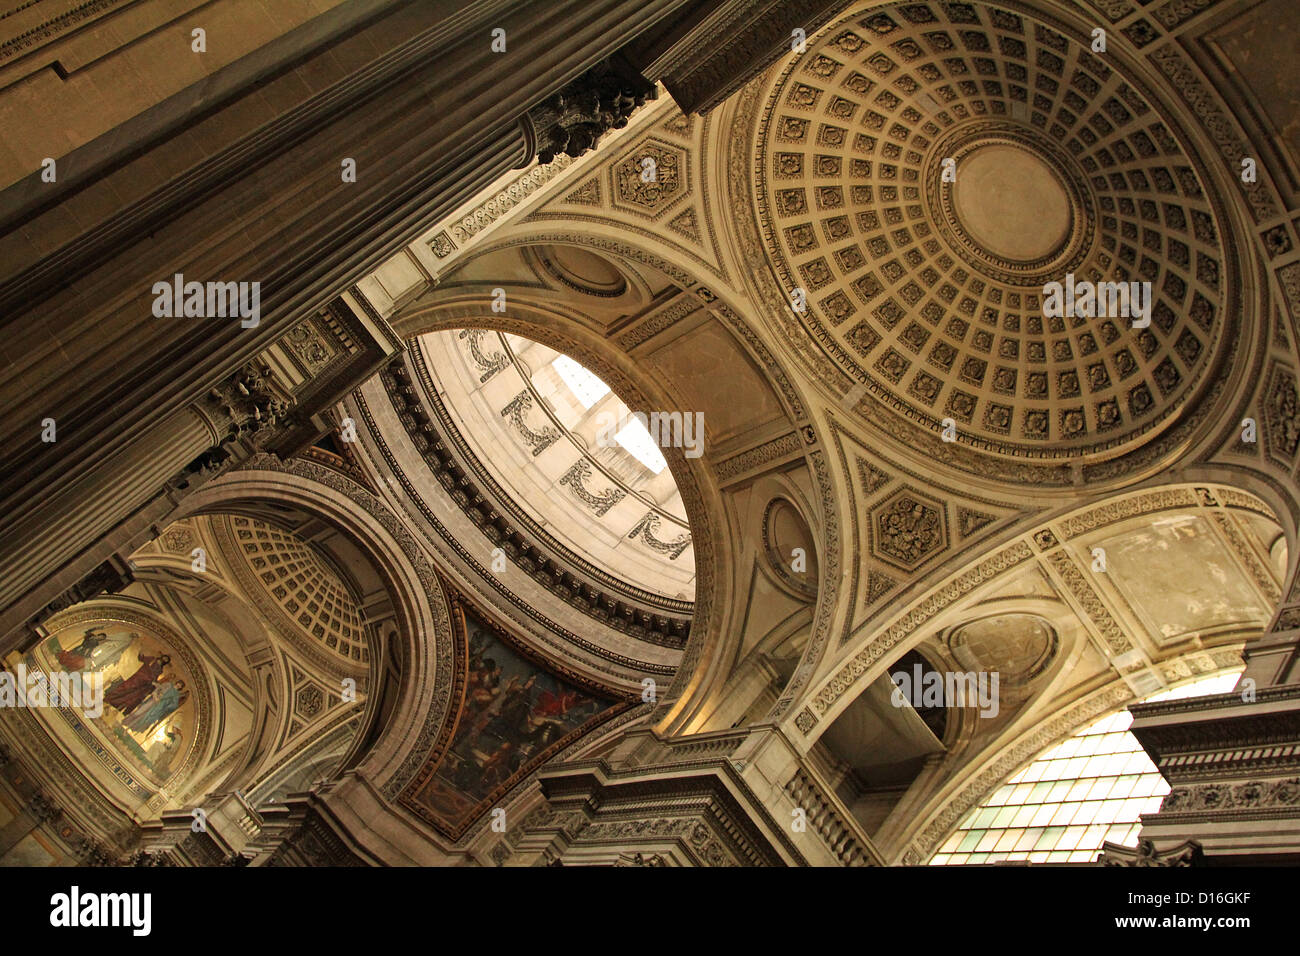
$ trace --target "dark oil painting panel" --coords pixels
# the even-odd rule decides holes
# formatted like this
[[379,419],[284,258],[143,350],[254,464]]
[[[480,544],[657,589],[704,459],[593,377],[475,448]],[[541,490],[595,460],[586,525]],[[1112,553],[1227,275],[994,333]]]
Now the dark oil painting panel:
[[465,615],[468,667],[464,704],[451,743],[431,777],[414,796],[417,803],[431,812],[449,832],[458,833],[488,808],[481,805],[509,780],[526,772],[567,736],[587,724],[595,724],[619,705],[562,680],[520,655],[466,608]]

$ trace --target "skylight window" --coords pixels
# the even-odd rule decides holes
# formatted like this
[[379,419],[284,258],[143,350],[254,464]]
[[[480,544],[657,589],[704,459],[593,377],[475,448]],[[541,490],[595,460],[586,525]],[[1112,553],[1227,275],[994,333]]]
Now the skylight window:
[[657,444],[639,418],[633,417],[615,435],[615,440],[647,468],[657,475],[666,468],[666,462]]
[[[1056,862],[1088,862],[1095,860],[1105,841],[1135,847],[1141,827],[1140,814],[1156,812],[1170,788],[1129,729],[1133,716],[1125,709],[1100,719],[1052,747],[1014,775],[959,825],[930,861],[932,865],[993,863],[1003,861]],[[1234,687],[1240,672],[1236,669],[1155,694],[1144,702],[1226,693]]]
[[569,357],[561,354],[552,363],[559,375],[585,409],[589,409],[610,391],[609,387],[594,374]]

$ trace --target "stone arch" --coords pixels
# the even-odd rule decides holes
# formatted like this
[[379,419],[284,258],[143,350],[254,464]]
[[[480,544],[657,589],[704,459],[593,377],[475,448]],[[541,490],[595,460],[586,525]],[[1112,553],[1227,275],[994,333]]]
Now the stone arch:
[[[352,480],[318,463],[294,459],[286,463],[266,454],[253,459],[244,467],[215,478],[186,499],[168,521],[192,515],[235,512],[267,517],[267,505],[285,506],[310,514],[344,534],[366,556],[384,582],[391,598],[397,625],[380,647],[371,647],[371,689],[366,698],[361,727],[342,765],[369,776],[375,785],[395,793],[414,772],[453,703],[451,696],[452,648],[449,613],[436,572],[411,535],[377,497]],[[390,649],[400,661],[399,682],[384,713],[379,710],[386,693],[379,673]],[[228,785],[247,767],[242,767],[227,780]]]
[[[1239,474],[1231,484],[1197,485],[1182,474],[1178,483],[1161,482],[1080,503],[1075,501],[1052,512],[1037,514],[1012,526],[976,559],[952,569],[908,605],[883,619],[874,619],[860,627],[860,639],[848,642],[822,669],[817,681],[793,709],[792,725],[809,747],[844,708],[884,671],[889,662],[937,630],[960,623],[966,611],[965,596],[987,587],[1012,571],[1043,560],[1060,569],[1068,587],[1087,588],[1070,567],[1057,561],[1065,542],[1054,529],[1068,528],[1071,538],[1128,518],[1165,511],[1230,506],[1259,511],[1257,503],[1264,505],[1290,537],[1296,528],[1288,506],[1278,513],[1270,502],[1286,505],[1286,497],[1274,486],[1266,498],[1255,498],[1254,490],[1264,491],[1269,485],[1258,478],[1244,481]],[[1295,555],[1288,555],[1288,568],[1294,568]],[[1234,495],[1242,496],[1240,501],[1220,500]],[[1206,477],[1221,472],[1205,470]]]
[[[405,337],[436,331],[464,328],[484,328],[528,337],[570,355],[606,382],[630,406],[642,408],[675,408],[672,396],[648,382],[612,349],[608,340],[576,327],[576,321],[540,304],[524,301],[523,293],[512,294],[509,317],[493,312],[480,295],[461,298],[400,315],[394,322]],[[726,583],[718,564],[726,560],[727,545],[716,536],[726,527],[718,518],[723,509],[714,480],[699,459],[686,459],[682,449],[670,448],[662,450],[686,507],[696,558],[696,591],[694,622],[682,663],[667,694],[660,698],[665,704],[685,693],[684,673],[690,673],[692,660],[701,653],[701,637],[719,628],[714,612],[720,598],[718,588]]]
[[[656,382],[633,362],[630,352],[647,339],[663,330],[652,316],[653,329],[643,333],[634,325],[610,335],[573,311],[523,287],[509,294],[508,314],[494,313],[480,286],[461,291],[454,288],[436,289],[398,311],[391,320],[404,338],[432,331],[473,327],[520,334],[575,357],[605,381],[629,404],[649,408],[682,407],[670,384]],[[678,448],[663,450],[687,509],[697,560],[695,620],[680,667],[668,692],[660,697],[659,725],[661,732],[679,732],[689,727],[702,702],[725,682],[726,641],[732,636],[731,563],[735,550],[718,466],[736,465],[735,460],[719,463],[706,456],[688,460]],[[705,313],[711,326],[743,356],[785,420],[787,435],[777,453],[799,452],[814,440],[804,401],[780,365],[727,300],[726,290],[701,285],[694,279],[695,271],[603,234],[597,227],[585,232],[579,224],[568,224],[570,229],[561,235],[548,235],[544,228],[519,238],[499,238],[475,252],[474,259],[502,250],[551,243],[568,243],[626,261],[630,267],[652,269],[676,285],[680,295],[694,307],[682,314]]]

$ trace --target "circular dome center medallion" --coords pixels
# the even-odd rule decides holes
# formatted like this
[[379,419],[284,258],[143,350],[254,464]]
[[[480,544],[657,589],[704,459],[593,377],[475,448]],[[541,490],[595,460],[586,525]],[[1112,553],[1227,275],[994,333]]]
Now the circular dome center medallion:
[[1042,160],[1027,151],[1008,145],[994,144],[978,148],[962,162],[953,185],[953,207],[963,226],[974,241],[998,256],[1021,262],[1041,260],[1056,252],[1068,236],[1071,226],[1070,201],[1061,183]]

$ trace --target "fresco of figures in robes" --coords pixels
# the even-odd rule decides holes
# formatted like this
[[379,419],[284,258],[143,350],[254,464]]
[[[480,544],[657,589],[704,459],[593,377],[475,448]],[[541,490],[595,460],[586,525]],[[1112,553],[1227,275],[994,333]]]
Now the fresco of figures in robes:
[[440,819],[447,830],[456,832],[487,809],[480,805],[501,785],[533,765],[566,736],[611,707],[613,702],[595,696],[560,679],[520,656],[467,612],[468,668],[464,702],[451,743],[431,778],[417,791],[416,800]]
[[125,760],[126,764],[156,785],[164,782],[179,765],[192,737],[194,724],[190,676],[173,652],[156,635],[137,625],[108,622],[78,624],[49,637],[33,654],[35,665],[45,670],[103,675],[103,714],[86,722]]

